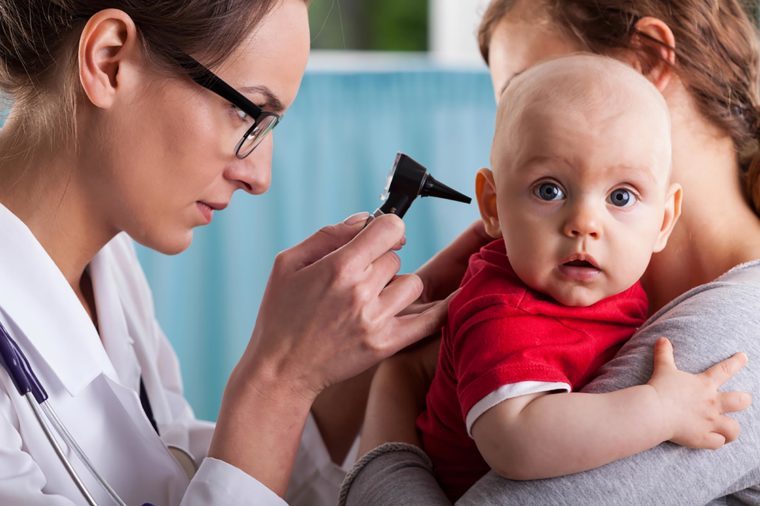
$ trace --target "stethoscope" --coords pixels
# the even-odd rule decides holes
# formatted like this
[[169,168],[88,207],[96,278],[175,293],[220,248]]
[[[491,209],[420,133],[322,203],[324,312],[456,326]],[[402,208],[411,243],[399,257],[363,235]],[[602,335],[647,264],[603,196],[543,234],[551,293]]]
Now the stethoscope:
[[[98,505],[62,449],[53,432],[72,450],[89,472],[118,506],[126,506],[126,504],[96,469],[83,450],[58,417],[51,405],[47,402],[48,394],[36,376],[24,354],[0,321],[0,358],[16,388],[20,395],[27,399],[36,419],[54,451],[74,483],[88,504],[94,506]],[[168,446],[169,451],[190,478],[198,466],[192,457],[185,451],[178,447]]]
[[[92,495],[64,453],[53,432],[73,451],[89,472],[104,489],[117,505],[126,506],[126,504],[109,484],[97,471],[85,453],[58,417],[51,405],[47,402],[48,394],[36,376],[23,352],[0,322],[0,358],[20,395],[26,398],[42,430],[65,469],[89,505],[97,505]],[[434,179],[425,168],[407,155],[398,153],[390,172],[384,192],[380,199],[385,202],[369,218],[367,223],[379,215],[392,213],[402,218],[417,196],[431,196],[468,203],[471,199]],[[169,450],[189,477],[193,475],[197,467],[195,460],[185,450],[169,445]]]

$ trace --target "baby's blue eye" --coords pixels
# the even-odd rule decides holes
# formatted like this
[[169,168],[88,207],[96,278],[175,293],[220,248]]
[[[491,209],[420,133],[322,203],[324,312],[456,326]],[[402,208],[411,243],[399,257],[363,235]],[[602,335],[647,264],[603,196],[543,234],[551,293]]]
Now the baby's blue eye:
[[624,188],[614,189],[609,195],[608,198],[608,202],[614,206],[622,208],[629,207],[635,203],[637,199],[632,191]]
[[550,182],[544,182],[534,188],[533,193],[539,198],[546,201],[552,201],[564,199],[565,195],[562,189],[558,184]]

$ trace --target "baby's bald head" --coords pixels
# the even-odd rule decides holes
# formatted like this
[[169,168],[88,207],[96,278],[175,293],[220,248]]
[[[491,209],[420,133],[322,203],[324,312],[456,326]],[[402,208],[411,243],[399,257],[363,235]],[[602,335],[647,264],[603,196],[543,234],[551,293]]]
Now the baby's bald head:
[[671,156],[670,124],[667,106],[659,91],[634,69],[618,61],[601,56],[575,55],[546,62],[523,72],[510,83],[500,99],[491,158],[492,170],[482,169],[476,179],[476,195],[486,231],[493,237],[503,237],[511,268],[525,284],[568,306],[589,305],[629,287],[643,274],[653,252],[662,250],[680,212],[681,187],[669,181]]
[[636,140],[641,146],[642,163],[657,171],[664,171],[664,179],[668,180],[671,157],[670,122],[667,105],[660,92],[645,77],[628,65],[609,57],[587,54],[577,54],[552,60],[533,67],[515,77],[500,96],[491,161],[492,167],[496,173],[518,161],[525,135],[541,135],[535,129],[542,130],[553,124],[563,123],[574,129],[601,133],[612,145],[616,144],[614,136],[639,136]]

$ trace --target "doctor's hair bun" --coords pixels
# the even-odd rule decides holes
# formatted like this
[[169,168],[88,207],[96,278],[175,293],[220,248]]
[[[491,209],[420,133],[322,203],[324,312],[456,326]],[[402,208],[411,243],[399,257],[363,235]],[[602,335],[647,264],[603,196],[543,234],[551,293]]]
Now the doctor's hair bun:
[[147,54],[158,64],[169,64],[177,50],[192,54],[209,66],[220,63],[276,4],[277,0],[17,0],[0,0],[0,89],[18,100],[60,89],[61,82],[75,80],[62,78],[60,71],[75,70],[79,36],[88,19],[99,11],[110,8],[123,10],[134,20]]

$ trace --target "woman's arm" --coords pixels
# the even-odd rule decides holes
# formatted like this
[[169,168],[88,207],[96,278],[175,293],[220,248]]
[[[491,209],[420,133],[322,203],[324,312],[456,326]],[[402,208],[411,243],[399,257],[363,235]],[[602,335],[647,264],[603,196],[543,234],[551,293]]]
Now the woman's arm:
[[582,472],[646,450],[666,441],[671,441],[687,447],[716,449],[728,442],[735,440],[739,432],[738,424],[722,413],[744,410],[751,402],[749,395],[737,392],[719,392],[718,388],[736,374],[746,363],[746,355],[739,353],[713,366],[703,373],[694,375],[678,370],[674,363],[672,346],[664,337],[655,343],[654,372],[648,383],[610,392],[589,394],[580,392],[525,395],[505,400],[487,411],[473,423],[472,433],[482,457],[497,474],[515,480],[528,480],[548,478]]

